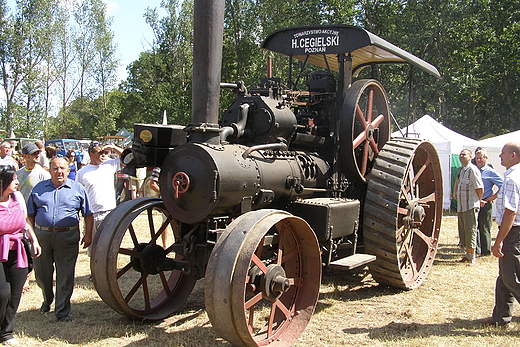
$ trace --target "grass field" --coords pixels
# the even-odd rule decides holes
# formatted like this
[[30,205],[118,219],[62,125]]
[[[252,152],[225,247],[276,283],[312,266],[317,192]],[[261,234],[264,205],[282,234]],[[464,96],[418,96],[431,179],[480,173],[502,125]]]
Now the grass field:
[[[325,271],[316,311],[307,328],[295,346],[487,346],[520,346],[520,320],[516,320],[506,328],[482,328],[477,320],[489,317],[493,307],[494,295],[494,284],[497,273],[497,260],[491,256],[478,259],[478,266],[470,267],[455,262],[464,254],[457,245],[456,217],[448,216],[443,218],[438,254],[432,272],[421,288],[413,291],[401,291],[378,285],[364,269],[353,272]],[[88,281],[89,261],[86,252],[82,251],[78,261],[76,286],[72,299],[74,322],[57,322],[53,313],[41,314],[38,310],[42,301],[41,293],[32,276],[29,282],[29,290],[24,294],[17,318],[15,332],[20,343],[25,346],[203,346],[229,346],[229,344],[216,336],[204,310],[203,293],[203,280],[198,282],[183,311],[163,321],[151,323],[130,320],[113,311],[101,301],[92,283]]]

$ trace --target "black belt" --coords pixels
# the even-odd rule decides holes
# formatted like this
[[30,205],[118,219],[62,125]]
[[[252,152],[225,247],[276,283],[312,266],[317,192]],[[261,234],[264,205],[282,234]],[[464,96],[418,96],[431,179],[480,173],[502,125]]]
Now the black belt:
[[53,231],[57,232],[73,230],[78,228],[78,226],[66,227],[46,227],[40,226],[36,224],[35,227],[43,231]]

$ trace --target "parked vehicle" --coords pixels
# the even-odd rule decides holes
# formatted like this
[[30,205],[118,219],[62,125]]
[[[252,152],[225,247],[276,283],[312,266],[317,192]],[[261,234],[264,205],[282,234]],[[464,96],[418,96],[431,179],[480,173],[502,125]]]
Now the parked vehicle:
[[72,149],[76,152],[76,156],[80,154],[80,148],[78,140],[72,139],[55,139],[53,140],[49,140],[45,141],[45,146],[51,146],[55,148],[57,152],[58,157],[65,157],[67,151]]

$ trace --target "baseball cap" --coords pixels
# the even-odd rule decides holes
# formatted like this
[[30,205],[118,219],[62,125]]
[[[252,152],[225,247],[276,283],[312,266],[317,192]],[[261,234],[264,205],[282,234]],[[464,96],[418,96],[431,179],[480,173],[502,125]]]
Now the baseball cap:
[[38,151],[38,152],[41,151],[36,145],[37,144],[31,143],[27,143],[22,149],[22,154],[32,154]]

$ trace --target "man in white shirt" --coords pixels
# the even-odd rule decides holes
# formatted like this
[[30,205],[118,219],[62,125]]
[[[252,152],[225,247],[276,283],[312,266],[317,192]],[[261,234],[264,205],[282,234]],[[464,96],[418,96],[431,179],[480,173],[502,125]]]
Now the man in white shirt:
[[3,141],[0,145],[0,165],[10,165],[14,167],[16,169],[18,169],[18,164],[15,159],[11,156],[9,154],[11,150],[11,146],[9,142],[7,141]]
[[78,171],[76,180],[85,187],[94,216],[94,222],[92,235],[93,239],[101,223],[111,210],[116,207],[115,182],[115,175],[120,168],[120,160],[119,156],[114,159],[108,159],[109,149],[120,155],[124,149],[114,145],[106,145],[104,146],[93,146],[89,147],[90,163]]

